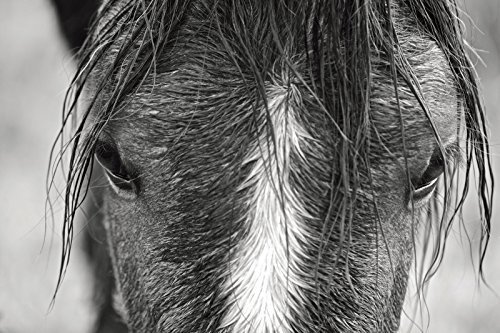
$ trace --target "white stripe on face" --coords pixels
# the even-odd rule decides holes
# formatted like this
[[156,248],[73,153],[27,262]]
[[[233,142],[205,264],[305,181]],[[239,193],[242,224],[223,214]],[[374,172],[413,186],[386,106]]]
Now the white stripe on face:
[[267,126],[262,132],[257,143],[245,160],[244,164],[252,163],[252,170],[239,189],[248,191],[247,212],[245,219],[245,225],[247,232],[231,257],[230,275],[223,289],[229,298],[228,311],[222,321],[221,327],[232,327],[232,332],[291,332],[290,320],[293,312],[298,312],[301,305],[296,302],[302,298],[300,287],[304,279],[299,276],[300,259],[305,257],[301,244],[306,243],[306,233],[303,217],[307,215],[290,182],[291,154],[299,159],[303,159],[302,149],[312,139],[298,122],[293,109],[301,104],[299,95],[293,86],[287,89],[276,87],[268,92],[269,96]]

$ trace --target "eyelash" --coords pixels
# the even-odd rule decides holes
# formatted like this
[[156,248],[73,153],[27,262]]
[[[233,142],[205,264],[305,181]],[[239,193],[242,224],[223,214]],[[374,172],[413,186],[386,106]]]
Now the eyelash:
[[408,204],[410,208],[420,207],[426,203],[428,198],[434,193],[441,176],[445,171],[446,165],[453,164],[459,164],[461,158],[460,149],[457,143],[453,143],[444,149],[444,156],[439,148],[436,149],[422,175],[418,178],[412,180],[412,188]]
[[119,194],[126,197],[133,197],[138,193],[137,179],[122,160],[115,144],[111,142],[99,140],[95,146],[94,154],[97,161],[103,168],[110,183],[114,190]]

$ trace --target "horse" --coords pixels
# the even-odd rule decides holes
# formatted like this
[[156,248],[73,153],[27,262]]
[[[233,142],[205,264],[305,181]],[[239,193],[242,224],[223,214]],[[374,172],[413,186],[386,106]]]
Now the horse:
[[[423,286],[438,269],[453,220],[461,217],[461,208],[474,178],[480,211],[479,274],[490,237],[493,181],[484,114],[474,71],[466,51],[458,9],[454,0],[271,0],[267,1],[217,0],[105,0],[98,5],[94,0],[76,29],[65,36],[77,53],[77,70],[66,97],[58,155],[52,159],[57,169],[68,154],[62,257],[59,286],[70,258],[75,213],[89,196],[100,234],[104,235],[106,251],[96,251],[105,268],[98,281],[105,281],[103,314],[95,332],[113,331],[152,332],[395,332],[398,328],[411,267],[416,267],[415,279]],[[64,141],[62,131],[69,126],[73,128],[70,140]],[[67,11],[59,11],[59,21],[65,26]],[[127,328],[111,317],[118,313]],[[428,266],[419,265],[425,257],[431,260]]]

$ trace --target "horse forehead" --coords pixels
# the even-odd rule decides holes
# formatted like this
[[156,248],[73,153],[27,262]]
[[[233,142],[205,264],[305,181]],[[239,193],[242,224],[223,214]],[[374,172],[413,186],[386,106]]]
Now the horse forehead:
[[[174,43],[172,56],[157,60],[158,71],[151,74],[141,89],[144,93],[130,98],[137,102],[136,107],[130,108],[133,116],[139,115],[147,121],[151,121],[149,117],[168,119],[175,114],[159,110],[158,105],[168,105],[169,110],[178,110],[182,108],[194,110],[192,105],[196,104],[201,107],[220,105],[227,101],[226,96],[234,91],[241,82],[241,75],[253,62],[248,62],[242,67],[236,66],[234,55],[220,43],[214,43],[214,39],[206,38],[221,32],[213,27],[207,30],[195,29],[187,34],[181,31],[180,43]],[[432,105],[430,109],[434,112],[436,120],[445,123],[450,119],[450,112],[438,112],[444,109],[435,105],[444,100],[448,103],[454,102],[444,97],[453,95],[453,83],[446,60],[442,52],[430,38],[421,32],[413,20],[408,18],[403,11],[396,8],[394,14],[395,28],[400,38],[401,50],[420,81],[424,96]],[[289,72],[284,75],[283,70],[286,66],[276,66],[271,64],[287,63],[295,66],[295,70],[307,70],[306,60],[301,50],[285,45],[294,41],[284,40],[284,48],[292,51],[284,53],[267,53],[263,55],[266,59],[264,83],[286,84],[287,79],[297,79],[289,76]],[[385,102],[380,105],[381,109],[390,111],[394,109],[387,107],[393,84],[387,72],[374,73],[383,80],[374,80],[375,92],[374,99],[379,98]],[[409,117],[421,122],[425,119],[421,112],[409,112]],[[112,15],[120,10],[124,2],[114,1],[116,8],[108,13]],[[379,58],[377,54],[372,54],[372,63],[383,63],[388,61]],[[113,60],[113,51],[104,62],[110,64]],[[418,102],[413,99],[409,103],[413,108]],[[260,59],[255,59],[254,65],[261,66]],[[143,108],[144,105],[157,106],[150,108]],[[197,99],[184,97],[197,95]],[[254,97],[247,92],[247,99]],[[228,26],[231,22],[223,21]]]
[[[212,1],[198,1],[205,6],[196,5],[197,10],[187,11],[187,18],[184,23],[178,26],[179,30],[174,33],[169,32],[169,38],[173,41],[166,52],[172,55],[165,58],[163,53],[157,54],[161,58],[153,60],[156,63],[170,63],[170,67],[180,67],[190,61],[190,66],[198,65],[202,67],[222,68],[224,66],[240,71],[249,66],[261,66],[263,62],[268,66],[279,61],[295,65],[298,61],[306,61],[307,55],[304,49],[304,35],[294,36],[294,33],[283,31],[275,31],[266,20],[260,20],[252,19],[254,4],[242,2],[238,4],[240,20],[245,19],[244,23],[228,19],[220,19],[215,15],[213,6],[208,6]],[[401,4],[400,0],[392,2],[394,26],[400,40],[402,53],[411,54],[415,59],[428,48],[429,39],[418,27],[414,19]],[[135,11],[145,10],[147,6],[158,6],[156,1],[145,1],[142,7],[137,5],[130,6],[131,1],[113,0],[104,0],[100,9],[110,5],[101,18],[94,36],[98,36],[103,28],[111,22],[114,30],[126,23],[140,24],[138,22],[125,22],[130,15],[118,15],[129,6]],[[102,62],[105,67],[114,63],[114,59],[122,45],[130,35],[126,28],[123,33],[119,34]],[[284,21],[284,26],[294,26],[294,32],[310,34],[312,30],[294,15],[279,16],[280,24]],[[260,29],[264,29],[263,35],[273,35],[272,39],[253,36],[248,31],[255,33]],[[234,68],[234,63],[238,58],[248,58],[241,68]],[[267,51],[278,38],[281,51]],[[219,60],[224,57],[228,63],[211,63],[202,61],[210,58]],[[214,6],[225,7],[230,6],[224,2],[215,1]],[[148,31],[144,27],[145,39],[152,37],[153,31]],[[167,11],[168,6],[164,6],[159,10]],[[278,16],[269,19],[279,20]],[[312,0],[309,5],[316,2]],[[340,35],[335,38],[342,39]],[[339,45],[344,45],[341,40]],[[333,18],[329,15],[328,20]],[[238,24],[243,26],[237,28]]]

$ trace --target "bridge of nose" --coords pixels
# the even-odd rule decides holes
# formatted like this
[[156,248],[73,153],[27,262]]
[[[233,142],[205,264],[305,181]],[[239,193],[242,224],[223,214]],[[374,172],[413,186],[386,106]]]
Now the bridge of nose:
[[303,217],[305,210],[301,199],[291,182],[290,173],[292,155],[296,158],[304,158],[303,149],[312,138],[299,121],[296,112],[301,108],[292,87],[275,87],[268,90],[267,106],[261,109],[266,121],[257,140],[252,146],[245,159],[243,164],[251,164],[251,171],[240,186],[248,191],[246,206],[245,225],[247,233],[231,256],[231,272],[222,291],[228,294],[228,310],[222,321],[222,327],[232,326],[235,332],[290,332],[293,312],[300,308],[301,290],[304,272],[301,271],[301,259],[306,256],[303,246],[308,232]]

